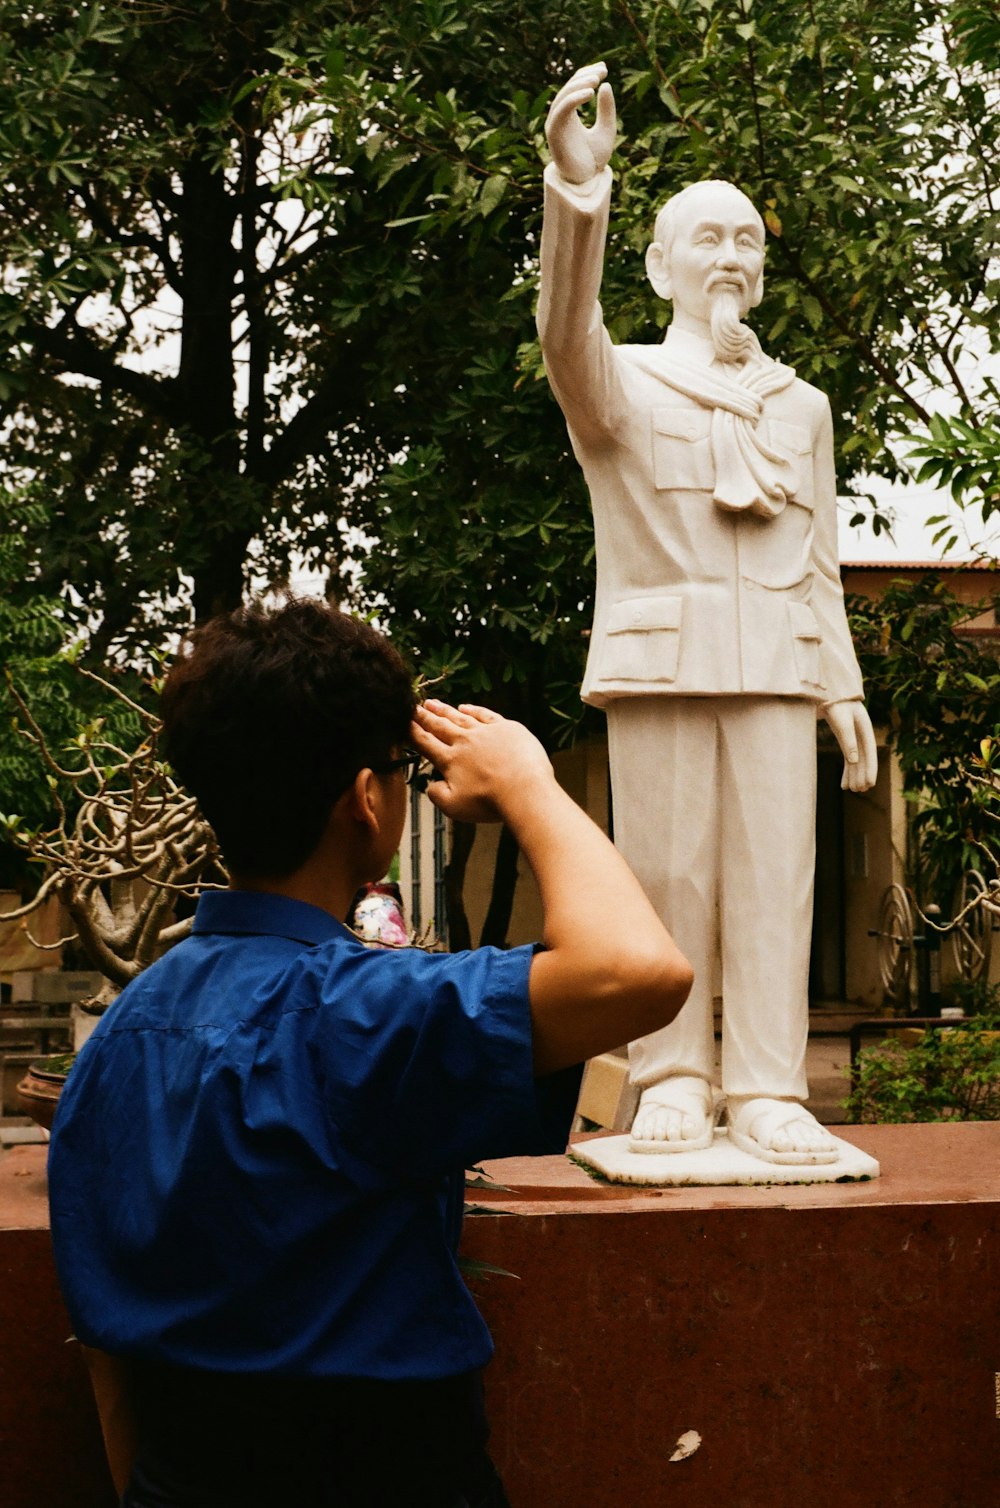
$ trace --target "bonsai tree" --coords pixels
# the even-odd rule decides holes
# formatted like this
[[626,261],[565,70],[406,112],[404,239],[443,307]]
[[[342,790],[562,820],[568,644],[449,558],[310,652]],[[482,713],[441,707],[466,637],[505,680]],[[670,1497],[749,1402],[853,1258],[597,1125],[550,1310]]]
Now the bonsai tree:
[[124,748],[109,738],[106,718],[96,718],[58,757],[9,674],[6,685],[18,711],[18,731],[33,745],[46,770],[56,822],[48,829],[29,829],[18,816],[0,817],[11,840],[46,871],[34,896],[27,903],[0,916],[0,920],[26,919],[54,895],[61,901],[76,930],[52,944],[41,944],[27,932],[35,947],[57,949],[74,942],[105,981],[97,995],[84,1003],[87,1010],[98,1015],[163,950],[189,933],[192,917],[175,917],[177,903],[226,878],[214,835],[192,798],[181,789],[157,754],[159,720],[117,687],[79,666],[79,673],[99,685],[138,719],[141,737],[134,747]]

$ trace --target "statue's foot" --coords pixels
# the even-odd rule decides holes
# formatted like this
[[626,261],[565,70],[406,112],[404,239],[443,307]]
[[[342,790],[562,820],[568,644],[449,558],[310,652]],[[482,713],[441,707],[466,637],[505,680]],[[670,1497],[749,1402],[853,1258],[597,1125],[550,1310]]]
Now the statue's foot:
[[840,1154],[835,1140],[798,1101],[760,1097],[730,1097],[727,1106],[728,1137],[740,1149],[757,1158],[779,1164],[828,1164],[837,1160]]
[[698,1076],[676,1075],[648,1087],[643,1091],[631,1131],[630,1151],[654,1153],[691,1151],[711,1146],[718,1113],[717,1101],[710,1084]]

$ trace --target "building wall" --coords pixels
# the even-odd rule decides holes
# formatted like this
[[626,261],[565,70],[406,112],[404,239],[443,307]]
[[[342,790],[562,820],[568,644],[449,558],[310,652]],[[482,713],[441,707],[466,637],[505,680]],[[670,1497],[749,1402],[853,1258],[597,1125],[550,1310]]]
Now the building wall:
[[399,856],[400,886],[406,920],[420,940],[446,940],[446,921],[442,900],[443,866],[447,859],[451,836],[447,826],[428,798],[412,789]]
[[844,895],[843,900],[845,963],[845,998],[875,1010],[882,1005],[883,989],[879,973],[877,945],[868,931],[877,927],[882,897],[890,884],[906,882],[906,813],[899,767],[884,743],[884,736],[879,738],[879,770],[876,785],[868,793],[842,795],[844,843]]
[[966,562],[865,562],[845,563],[840,570],[845,593],[876,599],[881,597],[891,582],[900,580],[914,582],[929,574],[939,575],[959,600],[972,605],[991,604],[970,618],[967,629],[974,632],[995,633],[999,622],[994,603],[998,589],[998,576],[990,566]]
[[[30,916],[10,921],[2,921],[3,914],[17,909],[23,904],[20,892],[13,890],[0,890],[0,995],[8,996],[16,974],[26,971],[57,969],[61,962],[61,951],[56,945],[59,940],[74,930],[56,897],[51,896]],[[40,948],[33,945],[32,937],[44,946]]]

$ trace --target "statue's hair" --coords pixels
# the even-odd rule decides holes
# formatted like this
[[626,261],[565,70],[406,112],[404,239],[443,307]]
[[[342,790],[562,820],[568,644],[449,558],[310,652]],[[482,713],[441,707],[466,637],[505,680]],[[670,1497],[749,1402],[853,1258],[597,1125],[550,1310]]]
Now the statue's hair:
[[668,255],[676,235],[678,214],[689,200],[701,191],[709,189],[728,188],[745,199],[761,229],[761,234],[764,235],[764,225],[760,215],[747,196],[735,185],[724,180],[704,180],[687,186],[673,195],[662,205],[657,214],[654,226],[654,240],[662,246]]

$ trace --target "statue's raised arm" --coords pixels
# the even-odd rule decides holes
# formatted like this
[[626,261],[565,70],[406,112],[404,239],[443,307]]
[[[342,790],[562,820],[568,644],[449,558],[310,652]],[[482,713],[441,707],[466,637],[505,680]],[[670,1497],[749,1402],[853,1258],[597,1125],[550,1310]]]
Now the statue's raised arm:
[[[549,380],[575,437],[595,439],[614,434],[625,412],[625,403],[609,337],[604,328],[599,299],[610,204],[612,175],[608,165],[615,144],[617,117],[605,63],[599,62],[578,70],[556,94],[545,123],[551,161],[545,172],[545,208],[540,259],[540,287],[537,322]],[[586,127],[577,111],[596,97],[596,122]]]
[[[602,61],[577,70],[555,96],[547,116],[545,130],[553,163],[562,179],[571,184],[585,185],[602,172],[609,162],[615,143],[617,116],[612,88],[607,82],[607,67]],[[594,98],[595,92],[597,97],[596,122],[590,128],[585,127],[578,114],[579,108]]]

